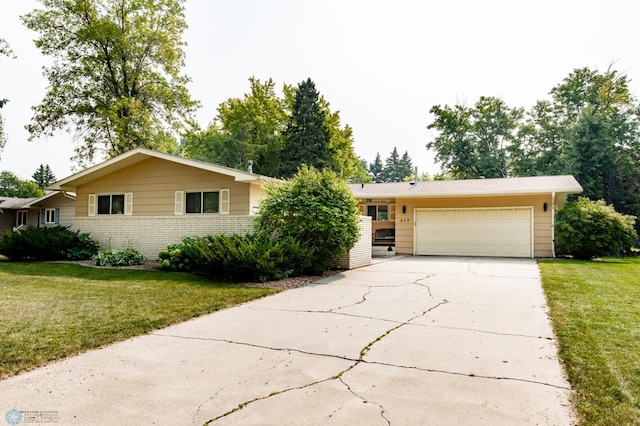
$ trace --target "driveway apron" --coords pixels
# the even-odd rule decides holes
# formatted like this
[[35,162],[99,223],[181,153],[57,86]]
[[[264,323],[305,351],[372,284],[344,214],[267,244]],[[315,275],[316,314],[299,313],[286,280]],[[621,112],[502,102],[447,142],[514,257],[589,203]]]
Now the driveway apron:
[[235,425],[451,425],[456,424],[491,425],[575,425],[570,403],[571,390],[559,362],[537,266],[532,259],[401,257],[341,273],[315,283],[244,304],[87,353],[0,381],[0,412],[53,412],[60,425],[199,425],[206,424]]

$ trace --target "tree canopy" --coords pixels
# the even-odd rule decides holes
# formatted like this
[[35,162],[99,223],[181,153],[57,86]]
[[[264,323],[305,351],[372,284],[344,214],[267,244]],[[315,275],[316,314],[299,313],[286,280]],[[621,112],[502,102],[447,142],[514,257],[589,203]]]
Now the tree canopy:
[[[331,111],[329,103],[317,91],[313,82],[309,78],[296,87],[284,84],[281,97],[277,95],[274,81],[270,78],[264,82],[252,77],[250,81],[250,91],[241,98],[230,98],[219,105],[217,116],[205,130],[194,128],[183,136],[180,146],[180,153],[186,157],[215,163],[244,170],[248,161],[252,161],[254,172],[269,176],[288,177],[304,164],[311,165],[321,168],[328,167],[335,171],[341,178],[359,181],[369,179],[366,173],[366,166],[355,154],[353,147],[353,131],[349,125],[342,126],[339,111]],[[308,142],[298,143],[293,141],[303,140]],[[299,91],[303,86],[304,94]],[[293,113],[297,107],[299,113]]]
[[593,200],[601,199],[625,214],[640,216],[640,105],[629,90],[627,77],[610,68],[603,72],[587,68],[574,69],[560,84],[550,90],[551,99],[539,100],[529,111],[510,107],[497,98],[483,97],[471,108],[462,105],[448,106],[434,106],[431,111],[435,118],[428,128],[437,130],[437,135],[426,147],[436,150],[436,160],[442,164],[446,174],[460,178],[545,175],[572,174],[584,188],[583,195]]
[[275,84],[271,78],[263,83],[258,79],[253,77],[249,79],[251,91],[242,98],[230,98],[219,105],[217,118],[203,131],[197,130],[189,132],[185,135],[181,144],[181,151],[186,157],[216,163],[238,169],[244,169],[250,160],[254,163],[254,172],[269,176],[275,176],[279,166],[279,154],[282,148],[282,132],[285,128],[287,116],[285,108],[285,100],[278,97],[275,91]]
[[26,126],[32,139],[62,130],[72,131],[78,144],[74,159],[80,164],[92,160],[96,152],[102,152],[110,158],[136,147],[160,148],[173,145],[166,139],[175,131],[180,130],[198,105],[189,95],[186,86],[190,79],[180,73],[184,63],[182,32],[186,29],[183,0],[39,0],[44,8],[35,10],[21,17],[27,28],[40,34],[35,43],[44,55],[52,57],[53,62],[42,71],[49,83],[47,91],[41,103],[33,107],[34,113],[30,123]]
[[435,117],[434,121],[426,127],[430,129],[435,129],[438,133],[434,140],[428,143],[426,147],[436,151],[436,161],[441,163],[446,171],[450,173],[454,178],[476,178],[482,176],[488,178],[505,177],[509,176],[508,148],[516,139],[516,132],[523,115],[522,109],[508,107],[501,99],[494,97],[481,97],[472,108],[465,105],[457,105],[453,107],[436,105],[432,107],[430,111]]
[[6,197],[29,198],[36,198],[44,195],[44,191],[38,187],[36,183],[20,179],[14,174],[8,171],[2,171],[0,174],[0,196]]

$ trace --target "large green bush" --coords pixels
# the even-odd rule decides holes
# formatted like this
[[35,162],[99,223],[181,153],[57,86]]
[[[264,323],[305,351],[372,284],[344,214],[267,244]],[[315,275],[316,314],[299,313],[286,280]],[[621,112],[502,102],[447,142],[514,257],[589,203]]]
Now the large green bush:
[[264,195],[260,205],[256,222],[256,233],[266,233],[271,239],[294,238],[300,245],[313,251],[313,260],[308,269],[309,273],[321,273],[336,266],[339,255],[353,247],[359,237],[359,219],[357,209],[357,202],[346,184],[336,173],[328,170],[320,171],[305,166],[301,168],[293,178],[283,183],[267,185],[264,190]]
[[98,243],[87,234],[82,234],[77,231],[71,231],[67,227],[59,226],[38,228],[30,226],[17,231],[9,230],[0,240],[0,253],[13,261],[34,260],[80,260],[89,259],[98,252]]
[[607,255],[617,254],[622,250],[627,251],[637,242],[638,236],[634,228],[635,217],[618,213],[612,205],[607,205],[603,200],[592,201],[585,197],[581,197],[576,200],[568,203],[559,211],[556,226],[556,249],[558,254],[565,255],[571,255],[579,259],[587,259]]
[[308,268],[311,262],[312,250],[303,246],[293,238],[282,238],[278,240],[273,240],[263,233],[258,234],[236,235],[229,236],[221,235],[202,237],[191,237],[183,239],[182,243],[169,245],[167,250],[163,250],[159,254],[162,268],[177,271],[196,271],[213,277],[231,281],[264,281],[284,278],[299,275]]

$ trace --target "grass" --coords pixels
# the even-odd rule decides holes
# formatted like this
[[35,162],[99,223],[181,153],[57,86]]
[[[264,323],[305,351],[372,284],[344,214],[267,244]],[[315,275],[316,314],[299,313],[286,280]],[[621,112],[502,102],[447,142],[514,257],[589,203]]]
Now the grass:
[[640,257],[621,259],[605,259],[601,261],[545,260],[539,262],[543,284],[547,297],[554,329],[559,341],[559,357],[564,362],[571,383],[575,391],[575,405],[583,425],[640,425]]
[[277,292],[276,289],[244,287],[212,282],[189,274],[155,271],[99,269],[69,264],[49,263],[14,263],[0,260],[0,378],[4,378],[89,349],[100,347],[198,316]]

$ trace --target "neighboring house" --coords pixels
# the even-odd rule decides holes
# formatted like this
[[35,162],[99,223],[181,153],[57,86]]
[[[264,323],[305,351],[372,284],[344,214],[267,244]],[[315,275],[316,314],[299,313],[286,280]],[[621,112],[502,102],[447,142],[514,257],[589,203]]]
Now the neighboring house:
[[411,182],[399,183],[354,184],[348,185],[358,200],[361,214],[372,217],[372,243],[387,251],[390,246],[399,254],[428,255],[523,257],[555,257],[554,238],[555,213],[565,204],[568,195],[582,192],[582,188],[572,176],[543,176],[514,178]]
[[159,251],[171,243],[179,243],[184,237],[234,233],[243,234],[251,229],[255,211],[262,193],[264,183],[276,179],[213,164],[188,159],[142,148],[137,148],[54,183],[47,189],[76,192],[76,207],[72,228],[89,233],[100,242],[102,248],[122,249],[129,247],[136,248],[149,258],[156,259]]
[[0,197],[0,209],[3,211],[0,214],[0,235],[4,234],[8,229],[18,229],[24,226],[71,226],[75,212],[75,196],[57,191],[55,191],[38,198],[26,198]]

